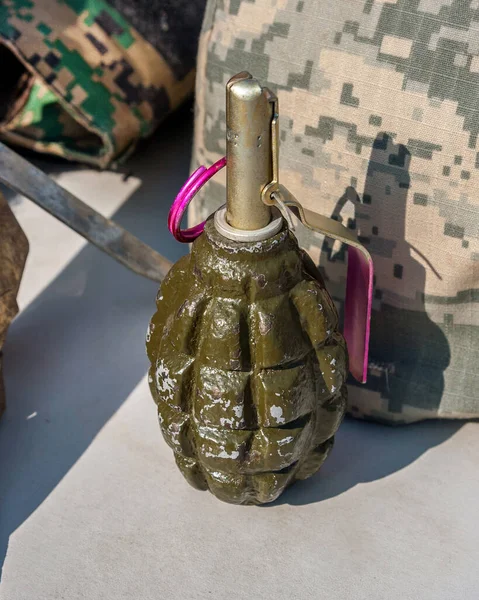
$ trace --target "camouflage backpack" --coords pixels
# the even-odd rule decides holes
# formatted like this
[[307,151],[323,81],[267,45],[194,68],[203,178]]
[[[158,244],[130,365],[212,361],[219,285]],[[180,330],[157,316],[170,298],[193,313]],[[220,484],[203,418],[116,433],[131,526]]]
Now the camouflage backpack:
[[126,157],[133,150],[138,139],[149,135],[163,118],[193,91],[196,49],[205,0],[138,0],[134,3],[122,0],[5,0],[0,3],[0,56],[2,60],[2,85],[0,89],[0,138],[11,143],[103,167]]
[[[368,381],[364,386],[349,382],[349,411],[354,416],[398,423],[437,417],[470,418],[479,416],[479,380],[476,366],[479,361],[479,155],[477,107],[479,92],[479,2],[458,0],[278,0],[209,0],[200,40],[196,87],[196,124],[193,166],[212,163],[225,153],[224,87],[229,77],[245,68],[278,94],[280,107],[280,170],[282,181],[307,208],[333,216],[356,231],[373,256],[376,273]],[[299,241],[319,263],[328,288],[341,312],[343,308],[346,268],[345,250],[304,232]],[[190,223],[199,221],[224,202],[224,179],[216,178],[190,210]]]

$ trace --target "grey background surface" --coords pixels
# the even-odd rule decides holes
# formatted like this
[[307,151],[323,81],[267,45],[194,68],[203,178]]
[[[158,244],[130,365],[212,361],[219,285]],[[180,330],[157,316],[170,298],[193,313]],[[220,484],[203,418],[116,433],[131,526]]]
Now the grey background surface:
[[[479,593],[479,532],[478,423],[430,422],[399,428],[347,420],[340,428],[335,448],[319,475],[290,489],[276,504],[266,507],[238,507],[220,503],[210,495],[193,490],[185,483],[160,433],[146,381],[145,331],[154,307],[156,285],[130,273],[25,200],[9,194],[9,200],[30,238],[31,251],[20,295],[22,311],[9,330],[5,362],[8,410],[0,424],[0,562],[3,566],[0,594],[1,600],[211,598],[238,600],[250,598],[387,600],[476,598]],[[129,165],[134,175],[125,183],[120,175],[40,161],[41,166],[71,190],[174,261],[188,249],[172,240],[165,225],[169,205],[188,173],[192,122],[186,108],[137,153]]]

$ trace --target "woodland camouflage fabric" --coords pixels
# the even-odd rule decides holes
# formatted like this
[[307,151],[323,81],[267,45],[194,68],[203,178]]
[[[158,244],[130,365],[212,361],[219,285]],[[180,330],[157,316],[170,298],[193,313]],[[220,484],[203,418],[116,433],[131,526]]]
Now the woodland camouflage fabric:
[[10,209],[4,197],[0,192],[0,322],[0,417],[5,409],[5,393],[3,382],[2,348],[4,344],[8,326],[18,311],[16,299],[21,277],[28,251],[28,241]]
[[[349,383],[349,411],[355,416],[400,423],[436,417],[467,418],[479,416],[479,111],[479,0],[209,0],[201,37],[197,78],[197,114],[193,165],[210,164],[225,153],[225,84],[232,75],[245,69],[278,94],[280,113],[280,179],[306,207],[334,217],[356,231],[373,256],[376,271],[368,384]],[[342,312],[346,277],[346,249],[309,233],[299,234],[300,242],[320,264],[328,288]],[[191,209],[190,222],[197,222],[225,201],[224,179],[218,175]]]
[[167,41],[159,51],[148,41],[110,4],[102,0],[1,0],[0,5],[0,42],[16,55],[26,70],[15,101],[0,127],[0,136],[5,140],[30,148],[105,167],[115,159],[125,158],[132,150],[137,140],[151,133],[160,120],[193,91],[196,42],[188,45],[190,58],[174,51],[181,42],[182,27],[188,25],[189,36],[194,36],[195,22],[199,31],[205,0],[191,0],[192,10],[184,12],[189,23],[176,19],[174,28],[170,26],[167,12],[156,28],[164,30]]

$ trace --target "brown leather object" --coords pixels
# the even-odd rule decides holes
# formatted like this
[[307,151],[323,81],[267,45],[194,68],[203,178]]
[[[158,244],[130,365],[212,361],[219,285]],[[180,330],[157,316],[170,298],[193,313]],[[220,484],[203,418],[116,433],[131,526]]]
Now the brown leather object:
[[17,295],[28,252],[28,241],[22,229],[15,218],[4,196],[0,192],[0,417],[3,413],[6,405],[3,378],[3,357],[2,350],[8,328],[12,320],[18,312]]

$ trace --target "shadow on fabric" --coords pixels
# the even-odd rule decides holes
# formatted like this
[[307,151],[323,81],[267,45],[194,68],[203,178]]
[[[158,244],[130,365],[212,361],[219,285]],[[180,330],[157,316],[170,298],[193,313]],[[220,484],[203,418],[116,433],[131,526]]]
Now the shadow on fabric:
[[[345,221],[341,214],[348,203],[353,205],[355,215],[344,224],[359,232],[359,238],[371,253],[375,266],[375,282],[370,344],[368,380],[364,386],[349,378],[351,412],[364,412],[364,401],[358,410],[354,404],[354,396],[361,390],[362,399],[368,391],[372,406],[379,395],[390,420],[400,423],[404,414],[404,421],[434,417],[440,405],[444,388],[444,372],[450,361],[449,343],[441,328],[430,319],[425,309],[424,298],[426,275],[425,266],[414,257],[420,255],[431,271],[431,276],[441,278],[433,257],[425,257],[406,240],[406,216],[410,183],[410,168],[411,156],[405,145],[395,143],[387,133],[379,133],[374,142],[368,166],[364,191],[361,198],[353,188],[348,188],[338,201],[332,216],[341,221]],[[322,262],[345,261],[345,248],[334,254],[332,246],[327,241],[323,247]],[[381,420],[381,414],[371,411],[367,416]],[[342,313],[343,305],[341,298],[335,298]],[[417,415],[405,413],[417,409]]]

